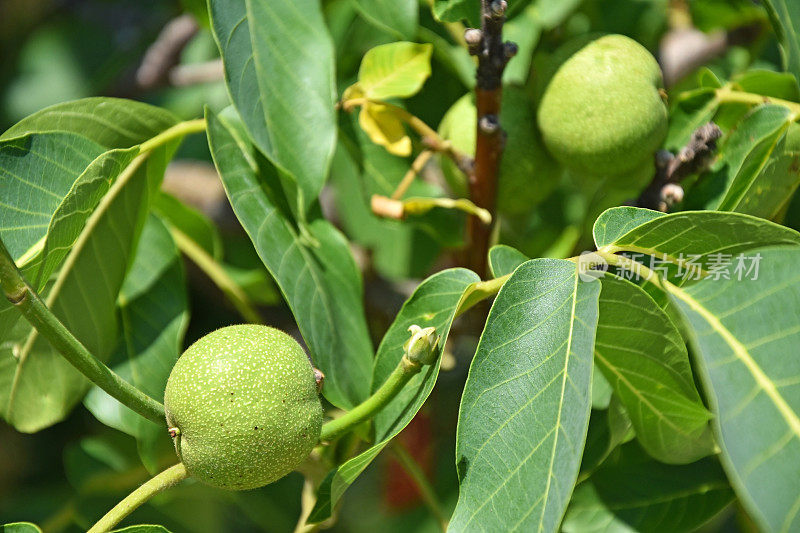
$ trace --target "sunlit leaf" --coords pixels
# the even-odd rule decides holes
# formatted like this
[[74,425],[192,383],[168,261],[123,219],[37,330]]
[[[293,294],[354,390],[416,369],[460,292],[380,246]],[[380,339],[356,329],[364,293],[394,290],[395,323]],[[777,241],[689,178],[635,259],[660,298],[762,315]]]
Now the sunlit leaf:
[[671,288],[670,293],[691,326],[691,335],[696,351],[696,362],[714,418],[714,426],[723,464],[738,496],[752,517],[767,531],[792,531],[800,528],[800,493],[797,482],[800,477],[800,360],[797,356],[800,334],[797,319],[800,314],[800,280],[797,273],[800,249],[782,248],[748,252],[758,258],[759,269],[757,275],[742,279],[715,279],[710,277],[684,289]]
[[678,330],[667,315],[649,295],[636,285],[610,275],[601,277],[602,289],[599,302],[600,309],[595,344],[595,361],[628,412],[639,441],[654,458],[667,463],[689,463],[713,452],[713,444],[708,423],[711,417],[703,405],[695,387],[686,348]]
[[258,148],[272,163],[295,179],[302,194],[299,200],[302,212],[317,197],[324,183],[336,143],[334,55],[332,42],[323,18],[319,0],[297,0],[289,2],[277,2],[270,0],[211,0],[209,6],[213,29],[220,48],[231,98]]
[[600,289],[599,282],[581,282],[574,262],[538,258],[519,266],[500,291],[492,307],[472,365],[462,398],[457,437],[456,460],[460,483],[458,503],[450,524],[451,531],[469,531],[479,528],[496,531],[527,530],[555,531],[565,511],[578,473],[588,425],[591,402],[592,355]]
[[417,93],[431,73],[430,61],[433,47],[429,44],[420,44],[408,42],[395,42],[371,48],[363,57],[359,71],[358,82],[365,98],[380,100],[392,98],[407,98]]
[[[403,345],[409,338],[408,326],[415,325],[423,327],[434,326],[441,337],[439,343],[443,348],[463,294],[471,284],[480,280],[473,272],[463,269],[450,269],[435,274],[421,283],[404,305],[384,337],[377,353],[373,375],[372,391],[376,390],[394,369],[403,355]],[[421,408],[434,386],[439,371],[440,357],[433,366],[424,367],[422,372],[414,377],[392,401],[374,418],[375,445],[331,471],[318,489],[318,498],[310,518],[310,522],[319,522],[329,517],[337,502],[349,486],[394,437],[406,426]]]
[[646,255],[655,256],[662,262],[684,266],[684,274],[688,273],[690,259],[698,266],[706,268],[713,254],[734,255],[756,248],[773,245],[800,246],[800,233],[793,230],[765,220],[747,215],[728,212],[698,211],[679,212],[667,215],[653,211],[630,207],[617,207],[605,211],[596,221],[594,227],[595,242],[599,249],[608,252],[626,251]]
[[354,0],[354,5],[366,20],[380,28],[390,32],[403,39],[414,39],[417,31],[419,4],[417,0]]
[[141,143],[172,126],[177,122],[177,118],[167,110],[132,100],[103,97],[93,97],[58,104],[48,107],[25,118],[10,128],[0,136],[3,140],[33,133],[68,132],[81,135],[109,149],[130,147]]
[[489,264],[492,274],[495,278],[503,276],[511,273],[520,265],[530,259],[519,251],[507,245],[496,245],[491,248],[489,252]]
[[316,366],[326,374],[325,397],[335,405],[345,408],[351,407],[367,397],[372,361],[372,348],[364,315],[361,278],[345,239],[329,222],[321,218],[309,222],[306,229],[309,235],[301,235],[296,227],[267,191],[266,173],[274,172],[267,161],[260,160],[248,142],[239,136],[232,118],[222,119],[209,111],[207,115],[209,143],[214,160],[235,213],[250,237],[259,255],[280,288],[293,313]]
[[369,137],[372,142],[386,148],[388,152],[394,155],[404,157],[411,155],[412,149],[411,139],[407,134],[403,124],[392,108],[380,104],[368,103],[362,107],[359,113],[359,124]]

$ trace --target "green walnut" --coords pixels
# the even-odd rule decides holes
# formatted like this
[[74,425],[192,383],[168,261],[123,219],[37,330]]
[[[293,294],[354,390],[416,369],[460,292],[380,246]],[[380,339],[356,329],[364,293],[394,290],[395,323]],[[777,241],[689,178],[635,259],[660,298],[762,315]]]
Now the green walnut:
[[668,110],[661,95],[662,77],[658,63],[649,52],[635,41],[622,35],[606,35],[581,39],[568,43],[554,55],[556,66],[542,94],[538,110],[538,123],[545,145],[554,157],[571,170],[593,176],[620,176],[636,174],[652,157],[665,138],[668,124]]
[[318,441],[322,425],[323,411],[318,395],[314,371],[304,351],[292,337],[276,329],[258,325],[235,325],[216,330],[191,345],[177,361],[168,379],[164,401],[167,421],[179,457],[192,477],[212,486],[234,490],[257,488],[277,480],[295,469],[309,454]]
[[[561,176],[561,169],[544,148],[536,127],[535,107],[530,97],[521,89],[509,86],[504,88],[500,122],[507,135],[507,139],[498,179],[497,206],[500,213],[512,215],[525,213],[542,201],[553,191]],[[451,142],[455,149],[474,156],[476,142],[477,112],[473,96],[469,94],[461,98],[448,110],[439,127],[440,134]],[[442,169],[449,185],[457,196],[467,196],[465,177],[449,159],[442,158]]]

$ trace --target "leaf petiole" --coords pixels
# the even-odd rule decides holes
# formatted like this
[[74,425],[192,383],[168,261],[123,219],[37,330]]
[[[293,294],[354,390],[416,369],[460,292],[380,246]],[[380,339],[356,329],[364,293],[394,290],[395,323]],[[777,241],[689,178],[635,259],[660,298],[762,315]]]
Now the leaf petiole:
[[203,118],[178,123],[144,142],[140,146],[140,154],[149,152],[173,140],[175,140],[189,134],[203,132],[206,128],[206,120]]
[[340,417],[325,423],[322,428],[319,441],[329,441],[353,429],[360,424],[370,419],[396,397],[413,376],[420,372],[422,365],[412,361],[404,354],[397,366],[383,384],[373,395],[357,406]]
[[150,420],[159,424],[164,424],[164,410],[163,405],[124,380],[88,351],[84,345],[77,339],[52,312],[41,299],[35,290],[26,283],[1,239],[0,241],[0,285],[5,296],[40,334],[44,336],[64,358],[92,382],[133,411]]
[[182,463],[178,463],[156,475],[129,494],[89,529],[88,533],[103,533],[109,531],[117,524],[154,495],[178,484],[189,476],[188,472]]
[[800,117],[800,104],[786,100],[733,89],[729,86],[725,86],[716,90],[716,97],[720,103],[739,103],[753,105],[771,104],[778,105],[785,107],[792,111],[792,121],[797,121]]

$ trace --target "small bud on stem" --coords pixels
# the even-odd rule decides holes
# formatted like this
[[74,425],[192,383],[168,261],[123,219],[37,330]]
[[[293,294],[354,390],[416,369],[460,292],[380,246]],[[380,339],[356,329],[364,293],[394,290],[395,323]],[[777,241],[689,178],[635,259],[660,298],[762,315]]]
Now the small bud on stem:
[[485,115],[479,119],[479,126],[481,130],[484,134],[490,135],[494,134],[498,132],[500,128],[498,116],[489,114],[491,115]]
[[472,55],[479,55],[483,36],[482,30],[473,28],[467,28],[464,33],[464,39],[467,45],[469,53]]
[[493,0],[491,3],[490,8],[492,16],[497,17],[495,18],[503,17],[507,8],[507,4],[506,0]]
[[513,42],[509,41],[504,43],[503,48],[504,46],[504,55],[507,61],[514,57],[518,52],[518,45]]
[[422,328],[417,325],[412,325],[407,329],[411,333],[411,337],[404,345],[405,356],[411,361],[423,365],[431,364],[435,361],[437,354],[437,345],[439,341],[439,337],[434,327],[430,327]]

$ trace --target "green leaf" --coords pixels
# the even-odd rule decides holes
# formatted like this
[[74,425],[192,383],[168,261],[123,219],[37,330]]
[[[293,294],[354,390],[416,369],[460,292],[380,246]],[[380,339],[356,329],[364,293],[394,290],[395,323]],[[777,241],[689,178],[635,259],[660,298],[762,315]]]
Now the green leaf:
[[319,0],[297,0],[290,2],[277,2],[270,0],[211,0],[209,4],[213,30],[220,48],[231,98],[258,148],[275,166],[295,179],[302,194],[298,206],[302,212],[316,199],[324,183],[336,143],[334,55],[333,45],[322,15]]
[[17,522],[13,523],[8,523],[3,525],[2,528],[3,533],[42,533],[42,530],[36,525],[32,523],[26,522]]
[[127,149],[116,149],[107,151],[94,160],[78,178],[53,214],[44,238],[29,248],[21,263],[23,275],[40,290],[67,255],[83,229],[90,215],[109,191],[113,183],[123,175],[130,166],[129,172],[137,172],[136,165],[132,164],[139,150],[138,146]]
[[[154,399],[162,401],[167,379],[182,350],[184,333],[188,324],[188,301],[182,259],[164,223],[151,214],[144,227],[133,261],[119,293],[118,304],[120,327],[118,346],[110,362],[115,372]],[[84,404],[102,423],[138,438],[140,450],[147,451],[157,440],[166,438],[164,427],[143,418],[124,406],[97,387],[93,387],[84,400]]]
[[[117,319],[114,311],[118,294],[127,270],[128,262],[143,225],[151,193],[158,186],[168,159],[175,145],[154,151],[150,157],[151,164],[145,168],[132,167],[128,179],[115,181],[96,209],[92,212],[71,248],[54,282],[45,291],[47,304],[73,334],[98,358],[107,361],[117,342]],[[49,342],[27,327],[21,337],[15,338],[18,357],[1,365],[4,372],[11,372],[13,376],[3,408],[4,417],[20,431],[33,432],[61,420],[82,397],[89,385],[88,381],[53,349]]]
[[[123,100],[101,98],[82,100],[53,106],[22,121],[7,132],[23,137],[8,137],[0,145],[26,148],[15,161],[1,164],[6,172],[10,167],[19,180],[34,184],[43,176],[60,178],[41,183],[60,184],[50,203],[39,210],[48,233],[26,233],[21,260],[23,274],[38,290],[45,290],[46,300],[55,313],[94,354],[102,359],[109,357],[116,340],[115,301],[128,264],[128,256],[139,235],[150,196],[158,187],[168,160],[174,151],[177,140],[154,150],[143,165],[137,160],[138,146],[125,146],[130,142],[148,140],[174,123],[174,117],[163,110]],[[60,420],[80,398],[88,385],[87,381],[68,364],[6,304],[0,303],[0,334],[5,342],[0,353],[0,404],[4,417],[22,431],[34,431]],[[4,204],[21,207],[32,192],[22,187],[12,187]],[[39,153],[30,146],[46,147],[53,139],[67,142],[60,151]],[[63,263],[56,278],[51,280],[51,274]]]
[[709,458],[688,465],[670,466],[652,460],[632,443],[621,447],[621,453],[608,461],[586,482],[579,485],[574,494],[562,526],[563,533],[587,533],[677,532],[694,531],[711,519],[733,501],[734,496],[717,461]]
[[496,245],[491,248],[489,252],[489,265],[493,277],[497,278],[511,273],[519,266],[529,259],[526,255],[512,247],[505,245]]
[[[740,212],[769,219],[774,218],[788,201],[800,182],[800,126],[792,122],[792,113],[782,106],[761,106],[743,120],[732,134],[726,146],[730,150],[723,150],[722,160],[728,164],[726,179],[727,187],[716,209]],[[758,125],[764,123],[772,125],[769,134],[760,137]]]
[[[581,463],[581,473],[579,479],[579,483],[582,478],[588,478],[596,468],[602,464],[619,445],[634,438],[634,434],[630,419],[618,398],[612,395],[607,409],[603,410],[592,409],[585,447]],[[593,375],[602,375],[595,364]]]
[[599,248],[612,245],[618,240],[624,238],[625,235],[639,227],[653,220],[667,215],[658,211],[632,207],[620,207],[608,209],[599,216],[595,222],[593,228],[593,234],[595,245]]
[[379,28],[395,35],[400,38],[409,40],[415,38],[418,25],[418,0],[353,0],[356,8],[367,21]]
[[162,191],[154,200],[153,209],[160,217],[189,237],[209,255],[217,261],[221,260],[223,252],[222,238],[216,225],[202,213],[182,202],[173,196]]
[[46,108],[23,119],[0,136],[2,140],[34,133],[57,132],[68,132],[78,134],[109,149],[118,148],[125,148],[140,144],[177,123],[178,119],[169,111],[143,103],[125,99],[102,97],[93,97],[57,104]]
[[796,79],[800,82],[800,37],[800,7],[797,3],[790,0],[765,0],[764,4],[780,44],[783,61],[784,70],[794,75]]
[[0,175],[3,185],[0,189],[0,236],[14,259],[20,263],[35,255],[34,246],[45,237],[53,214],[70,191],[76,180],[92,162],[105,151],[103,147],[83,137],[66,133],[51,133],[47,134],[32,134],[0,141]]
[[[16,250],[12,251],[28,281],[39,291],[61,263],[83,229],[87,219],[112,184],[138,153],[137,143],[151,138],[175,123],[175,118],[164,110],[132,101],[109,98],[90,98],[57,105],[34,114],[14,126],[3,135],[0,145],[0,155],[0,176],[7,176],[10,187],[0,187],[0,227],[9,229],[9,234],[0,229],[0,236]],[[0,302],[0,339],[8,339],[8,333],[21,316],[3,298]],[[160,150],[146,161],[147,171],[160,176],[165,152]]]
[[477,28],[481,27],[480,18],[481,6],[479,0],[434,0],[433,13],[437,20],[444,22],[460,22],[466,19],[470,27]]
[[[755,180],[764,170],[778,143],[791,124],[791,112],[783,106],[765,105],[757,108],[745,116],[725,141],[720,151],[720,156],[711,173],[704,176],[691,190],[692,194],[687,201],[688,207],[728,210],[733,209],[720,207],[727,201],[730,205],[736,197],[741,195],[741,191],[747,183]],[[739,194],[729,199],[730,189],[735,182],[739,183]]]
[[667,149],[677,152],[687,144],[695,130],[713,119],[719,107],[720,103],[715,88],[701,88],[680,94],[670,110],[670,124],[665,145]]
[[756,217],[731,212],[693,211],[680,212],[667,215],[643,209],[630,207],[618,207],[607,210],[599,216],[594,226],[595,244],[604,252],[624,251],[655,256],[661,261],[684,266],[687,274],[689,258],[695,265],[705,268],[717,254],[737,254],[756,248],[775,245],[794,246],[800,245],[800,234],[793,230]]
[[450,525],[451,531],[468,531],[478,528],[494,531],[529,530],[555,531],[566,509],[578,472],[588,425],[591,403],[592,357],[600,283],[580,281],[575,263],[553,259],[534,259],[517,268],[496,297],[471,366],[461,403],[456,446],[457,467],[460,481],[459,499]]
[[800,100],[800,88],[797,80],[794,75],[787,73],[783,73],[760,69],[751,69],[738,76],[734,81],[738,89],[743,91],[762,95],[796,102]]
[[[435,274],[423,281],[405,303],[384,337],[378,350],[373,373],[372,390],[376,391],[396,366],[403,354],[403,345],[409,338],[408,326],[415,325],[425,327],[434,326],[440,336],[439,346],[443,347],[462,298],[471,285],[480,281],[477,275],[466,269],[450,269]],[[349,486],[382,450],[413,418],[422,406],[432,390],[437,378],[441,357],[433,365],[426,367],[407,384],[403,389],[374,419],[375,445],[331,471],[319,487],[317,501],[309,519],[310,522],[319,522],[329,517],[333,508]]]
[[765,531],[792,531],[800,528],[800,497],[796,484],[800,476],[800,359],[796,356],[800,338],[797,318],[800,314],[800,283],[797,272],[800,250],[782,248],[749,252],[754,258],[758,257],[759,272],[741,280],[733,276],[728,280],[709,277],[685,289],[671,288],[669,292],[687,319],[696,353],[695,359],[714,418],[714,426],[723,464],[738,496],[750,514]]
[[209,143],[214,160],[235,213],[251,239],[262,260],[276,281],[292,311],[317,367],[326,374],[325,397],[338,407],[349,408],[363,400],[368,394],[372,356],[372,348],[365,321],[360,274],[348,247],[346,239],[325,219],[317,219],[309,222],[306,229],[310,237],[303,236],[267,192],[268,185],[265,173],[270,171],[268,162],[259,159],[246,140],[240,137],[236,129],[209,111],[207,115]]
[[360,66],[358,78],[360,88],[367,99],[384,100],[392,98],[407,98],[417,93],[431,73],[431,67],[430,62],[433,46],[429,44],[420,44],[409,42],[396,42],[378,46],[371,49],[365,54]]
[[678,330],[667,315],[643,289],[629,282],[607,274],[601,278],[602,289],[599,302],[599,318],[595,343],[595,361],[628,412],[638,439],[650,455],[662,462],[682,464],[692,462],[713,452],[713,444],[708,423],[711,416],[705,408],[695,387],[686,348]]

